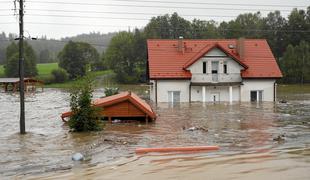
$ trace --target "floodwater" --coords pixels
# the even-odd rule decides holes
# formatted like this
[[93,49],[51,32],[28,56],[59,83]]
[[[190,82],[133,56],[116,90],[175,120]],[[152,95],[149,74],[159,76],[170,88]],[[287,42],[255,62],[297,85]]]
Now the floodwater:
[[[310,179],[310,92],[306,94],[292,94],[291,99],[286,103],[235,103],[231,105],[224,103],[213,104],[193,103],[170,104],[162,103],[152,106],[159,116],[155,123],[107,124],[103,132],[81,133],[72,133],[59,117],[61,113],[68,110],[69,102],[69,93],[58,89],[46,89],[43,93],[27,94],[26,101],[26,135],[19,135],[19,99],[18,94],[10,94],[0,93],[0,179],[76,179],[80,178],[87,179],[270,179],[274,178],[283,179]],[[216,145],[220,146],[220,151],[181,154],[183,153],[150,154],[138,155],[134,153],[135,148],[142,147],[193,146],[191,145]],[[85,155],[86,160],[82,162],[72,162],[71,157],[76,151]],[[193,126],[203,127],[209,131],[202,130],[190,131],[185,129]],[[99,89],[94,92],[94,98],[102,96],[103,90]],[[284,141],[275,141],[274,138],[284,135]]]

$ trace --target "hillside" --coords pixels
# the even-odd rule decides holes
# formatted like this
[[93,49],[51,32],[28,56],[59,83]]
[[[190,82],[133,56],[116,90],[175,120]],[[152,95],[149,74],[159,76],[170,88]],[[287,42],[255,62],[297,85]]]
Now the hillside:
[[[44,63],[55,62],[57,58],[57,54],[62,50],[67,41],[73,40],[74,41],[80,41],[89,43],[93,45],[97,50],[100,54],[105,50],[109,43],[111,39],[116,33],[101,34],[101,33],[92,32],[88,34],[81,34],[76,36],[70,37],[66,37],[62,38],[59,40],[52,39],[48,39],[45,37],[38,38],[37,40],[28,40],[28,41],[34,49],[38,58],[38,63]],[[0,35],[0,64],[3,64],[5,61],[5,55],[6,47],[13,41],[16,36],[17,35],[12,34],[6,35],[3,31]]]

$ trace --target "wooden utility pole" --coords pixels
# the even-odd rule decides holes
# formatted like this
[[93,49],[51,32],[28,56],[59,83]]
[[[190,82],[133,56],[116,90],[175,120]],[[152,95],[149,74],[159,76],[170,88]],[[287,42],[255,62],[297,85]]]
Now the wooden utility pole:
[[24,37],[23,32],[24,34],[23,25],[24,7],[23,0],[19,0],[19,7],[20,5],[19,12],[19,76],[20,80],[19,83],[20,101],[20,132],[21,134],[25,134],[26,133],[25,128],[25,111],[24,92],[24,49],[23,45]]

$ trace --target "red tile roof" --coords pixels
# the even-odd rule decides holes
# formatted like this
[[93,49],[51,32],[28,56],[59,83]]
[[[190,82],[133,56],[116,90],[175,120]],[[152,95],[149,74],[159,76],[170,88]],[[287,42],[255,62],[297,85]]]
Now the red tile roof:
[[[121,93],[114,95],[98,99],[93,102],[93,104],[97,107],[105,107],[109,106],[125,101],[129,101],[146,114],[153,119],[157,118],[156,117],[156,115],[149,104],[139,97],[134,93],[130,92],[121,92]],[[61,115],[62,120],[63,119],[70,116],[71,116],[72,112],[66,112]]]
[[241,73],[242,78],[281,78],[282,74],[279,68],[268,44],[266,40],[262,39],[243,39],[243,56],[238,55],[237,48],[231,49],[230,50],[229,45],[233,45],[236,48],[239,40],[235,39],[189,40],[182,40],[184,48],[183,52],[178,51],[178,44],[179,40],[163,40],[153,39],[147,41],[148,49],[149,73],[150,79],[191,79],[191,73],[185,69],[193,64],[208,52],[214,48],[218,48],[245,68]]

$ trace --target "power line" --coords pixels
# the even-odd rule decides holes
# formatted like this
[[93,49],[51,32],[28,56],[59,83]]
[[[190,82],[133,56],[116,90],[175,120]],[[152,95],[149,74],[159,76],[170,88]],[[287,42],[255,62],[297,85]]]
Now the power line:
[[[28,16],[37,16],[35,17],[39,16],[52,17],[57,17],[74,18],[84,18],[97,19],[97,18],[101,19],[105,18],[106,19],[117,19],[124,20],[122,19],[129,20],[151,20],[152,18],[153,17],[147,18],[142,18],[126,17],[116,17],[100,16],[83,16],[67,15],[55,15],[47,14],[49,15],[43,14],[25,14]],[[238,17],[236,16],[228,16],[214,15],[210,15],[207,17],[211,18],[216,17]],[[6,16],[5,14],[4,16]]]
[[86,18],[97,19],[95,18],[104,19],[102,18],[111,19],[130,20],[150,20],[150,18],[138,18],[122,17],[115,17],[99,16],[81,16],[65,15],[52,15],[36,14],[27,14],[27,16],[36,16],[53,17],[60,17],[64,18],[62,17],[75,18]]
[[[86,11],[68,10],[55,10],[37,9],[27,9],[30,11],[35,11],[52,12],[57,12],[74,13],[87,13],[104,14],[123,14],[140,15],[148,15],[155,16],[164,15],[162,14],[157,13],[153,13],[135,12],[123,12],[105,11]],[[236,17],[238,16],[221,15],[215,15],[197,14],[178,14],[181,16],[191,16],[208,17]]]
[[[258,32],[279,32],[296,33],[310,33],[310,30],[301,30],[295,29],[291,30],[273,29],[220,29],[217,31],[234,31],[238,32],[239,31]],[[25,22],[28,24],[41,25],[39,24],[55,25],[74,26],[88,26],[86,27],[92,26],[111,27],[123,27],[127,28],[131,26],[121,26],[109,25],[105,25],[81,24],[76,24],[58,23],[54,23],[36,22]],[[172,30],[197,31],[203,31],[206,29],[197,28],[193,27],[189,27],[188,29],[179,28],[161,27],[153,27],[150,29],[157,29],[168,30]],[[137,28],[136,26],[135,28]]]
[[[47,4],[53,4],[72,5],[84,5],[99,6],[103,6],[122,7],[129,7],[148,8],[167,8],[186,9],[194,9],[211,10],[209,9],[218,10],[233,10],[246,11],[244,10],[251,11],[272,11],[275,9],[258,9],[232,8],[226,8],[220,7],[222,8],[212,7],[194,7],[176,6],[166,6],[148,5],[143,5],[121,4],[117,4],[99,3],[95,3],[69,2],[64,2],[46,1],[40,1],[30,0],[32,1],[27,1],[29,2]],[[286,11],[288,12],[292,10],[279,10],[282,11]],[[276,10],[278,10],[277,8]]]
[[70,26],[84,26],[91,27],[89,26],[100,27],[123,27],[127,28],[130,26],[122,26],[110,25],[106,25],[90,24],[80,24],[64,23],[55,23],[39,22],[25,22],[28,24],[32,24],[37,25],[41,24],[52,25]]
[[268,6],[275,7],[304,7],[307,5],[301,6],[303,5],[290,5],[272,4],[252,4],[234,3],[219,3],[201,2],[194,2],[176,1],[165,1],[147,0],[111,0],[113,1],[130,2],[138,2],[155,3],[172,4],[183,4],[190,5],[188,4],[205,5],[218,5],[235,6],[257,6],[264,7]]
[[16,22],[0,22],[0,24],[16,24]]
[[[29,14],[24,14],[27,16],[34,16],[39,17],[37,16],[49,17],[53,17],[70,18],[80,18],[97,19],[109,19],[132,20],[150,20],[154,17],[147,18],[143,18],[125,17],[120,17],[102,16],[83,16],[69,15],[65,15],[47,14],[37,14],[31,13]],[[203,16],[211,18],[218,17],[238,17],[236,16],[231,16],[213,15],[201,15]],[[10,14],[6,15],[0,15],[1,16],[5,16],[9,17],[10,16],[14,16],[14,14]],[[147,13],[143,13],[144,15],[148,15]],[[151,15],[150,13],[149,15]]]

